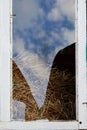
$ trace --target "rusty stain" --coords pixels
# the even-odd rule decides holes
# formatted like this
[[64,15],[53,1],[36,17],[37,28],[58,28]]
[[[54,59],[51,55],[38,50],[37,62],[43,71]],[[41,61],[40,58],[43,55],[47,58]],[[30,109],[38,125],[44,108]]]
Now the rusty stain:
[[14,18],[16,15],[17,14],[12,14],[11,13],[10,18]]
[[83,102],[82,104],[86,104],[87,106],[87,102]]

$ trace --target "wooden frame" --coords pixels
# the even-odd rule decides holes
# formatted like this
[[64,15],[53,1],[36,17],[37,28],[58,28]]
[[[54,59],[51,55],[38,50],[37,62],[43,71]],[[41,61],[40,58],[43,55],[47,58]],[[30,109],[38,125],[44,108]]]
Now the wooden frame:
[[0,129],[12,129],[32,129],[30,130],[37,129],[60,129],[87,129],[87,108],[86,104],[87,100],[87,96],[86,77],[86,35],[86,5],[85,0],[78,0],[76,3],[77,14],[76,15],[76,23],[77,29],[76,34],[77,40],[78,38],[76,49],[76,65],[77,71],[76,94],[77,99],[76,97],[77,118],[76,121],[66,121],[60,122],[62,121],[56,122],[36,121],[30,122],[12,121],[10,123],[10,98],[11,80],[11,69],[10,71],[11,66],[10,62],[12,46],[12,18],[13,20],[12,11],[12,0],[6,1],[8,0],[0,0],[0,49],[1,47],[0,54],[0,96]]

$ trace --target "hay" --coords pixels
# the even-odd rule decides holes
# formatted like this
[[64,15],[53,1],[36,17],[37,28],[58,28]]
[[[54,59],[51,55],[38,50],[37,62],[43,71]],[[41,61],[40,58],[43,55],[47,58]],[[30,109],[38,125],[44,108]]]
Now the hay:
[[47,90],[45,102],[43,108],[42,106],[43,117],[47,117],[50,120],[73,120],[76,118],[75,109],[76,111],[75,106],[76,106],[75,103],[75,76],[72,76],[68,73],[64,71],[64,72],[57,71],[59,70],[55,68],[55,69],[52,70],[50,78],[48,85],[48,89]]
[[28,121],[26,120],[30,121],[32,120],[36,120],[40,117],[38,116],[39,114],[39,110],[36,102],[32,95],[31,91],[26,81],[21,72],[13,60],[13,92],[12,96],[13,100],[16,100],[22,102],[26,105],[25,114],[25,120]]
[[[75,120],[76,118],[76,104],[75,99],[76,101],[75,84],[75,44],[72,44],[72,45],[59,52],[55,59],[52,67],[50,76],[47,88],[46,97],[44,103],[44,104],[40,110],[33,96],[32,95],[30,88],[17,65],[16,65],[14,61],[13,62],[13,90],[12,96],[13,100],[16,100],[22,102],[26,105],[25,114],[25,120],[28,121],[44,119],[47,119],[51,121],[60,120]],[[69,67],[68,65],[69,63]],[[21,111],[20,109],[19,111]],[[16,118],[15,120],[17,120]]]

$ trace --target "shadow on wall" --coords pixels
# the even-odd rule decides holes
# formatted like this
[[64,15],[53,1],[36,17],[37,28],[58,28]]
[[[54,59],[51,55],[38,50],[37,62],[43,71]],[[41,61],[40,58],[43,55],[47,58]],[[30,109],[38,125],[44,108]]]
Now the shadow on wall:
[[[75,120],[76,118],[76,106],[75,99],[76,95],[75,90],[75,43],[73,43],[73,44],[59,51],[54,60],[51,71],[47,89],[46,96],[44,104],[40,110],[30,90],[30,88],[22,74],[20,70],[17,66],[15,62],[13,60],[13,100],[17,101],[22,102],[26,105],[25,112],[25,120],[28,121],[36,120],[41,119],[47,119],[51,121],[58,120]],[[14,116],[17,115],[19,115],[14,113],[19,111],[22,111],[16,107],[16,109],[13,102],[13,115],[12,119],[15,120],[21,120],[20,117]]]

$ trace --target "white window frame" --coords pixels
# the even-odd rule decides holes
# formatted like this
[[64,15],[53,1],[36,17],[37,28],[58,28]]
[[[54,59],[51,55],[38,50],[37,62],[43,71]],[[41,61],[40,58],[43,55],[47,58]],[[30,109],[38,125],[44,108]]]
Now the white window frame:
[[76,100],[76,109],[77,107],[76,113],[77,117],[76,121],[61,121],[55,122],[39,121],[41,122],[36,121],[28,122],[14,121],[10,121],[10,93],[12,84],[11,81],[11,61],[12,41],[12,17],[13,19],[12,12],[12,0],[0,0],[0,130],[5,129],[3,130],[10,129],[8,130],[18,129],[25,130],[23,129],[38,130],[38,129],[42,130],[46,129],[46,130],[50,129],[51,130],[55,130],[53,129],[60,130],[64,129],[68,130],[71,129],[75,130],[82,129],[87,129],[87,95],[86,76],[86,1],[84,0],[78,0],[76,5],[77,11],[78,9],[76,16],[76,25],[77,29],[76,34],[77,41],[76,50],[76,64],[77,68],[76,73],[77,71],[76,78]]

